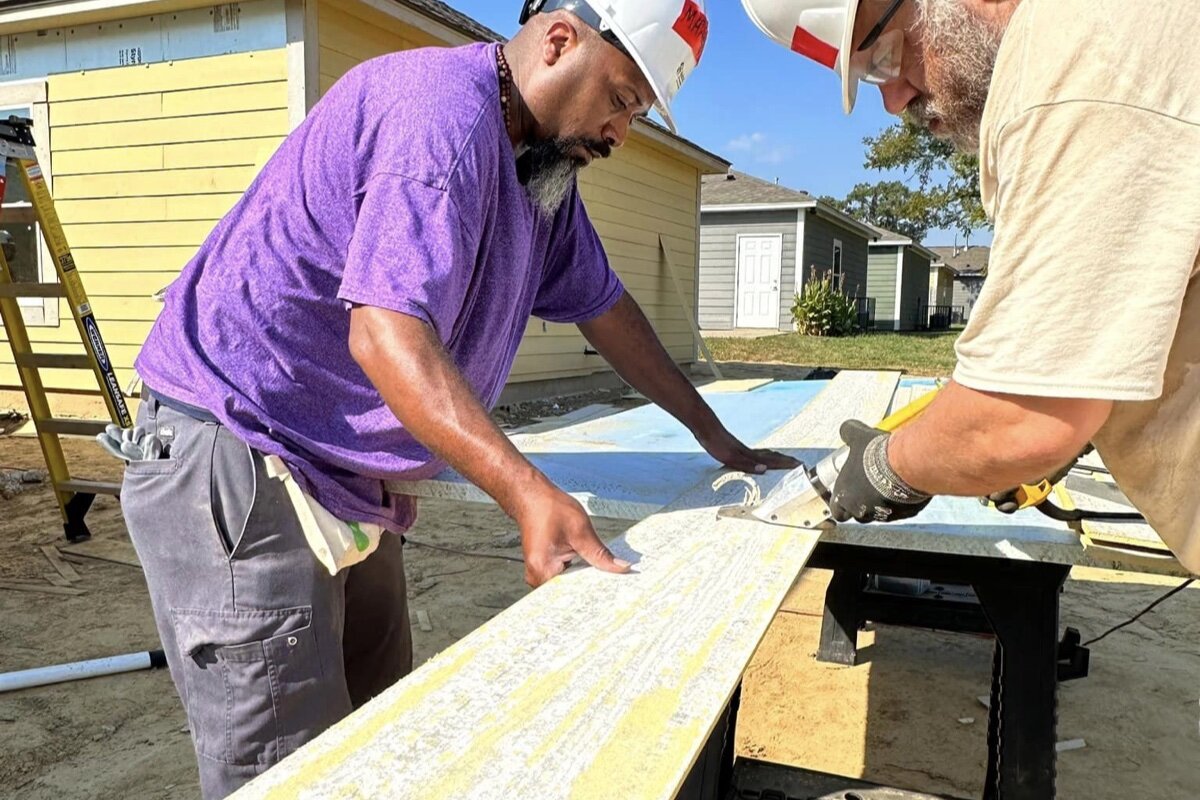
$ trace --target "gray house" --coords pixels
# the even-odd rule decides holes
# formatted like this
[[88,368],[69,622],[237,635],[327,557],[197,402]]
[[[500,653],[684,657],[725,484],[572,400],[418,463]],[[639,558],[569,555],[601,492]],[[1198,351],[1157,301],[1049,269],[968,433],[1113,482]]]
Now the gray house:
[[702,181],[699,275],[699,325],[704,330],[763,329],[794,330],[790,309],[795,296],[812,276],[828,274],[850,296],[865,296],[867,288],[869,243],[878,235],[876,231],[808,194],[732,170],[726,175],[707,175]]
[[949,246],[930,247],[938,256],[932,267],[946,266],[953,271],[953,289],[951,302],[956,323],[970,320],[971,311],[983,287],[990,258],[990,247],[984,246],[967,247]]
[[[867,295],[875,300],[875,330],[908,331],[926,328],[930,323],[928,302],[931,262],[937,258],[936,254],[907,236],[873,226],[879,237],[869,245]],[[949,327],[948,317],[943,326],[939,320],[937,327]]]

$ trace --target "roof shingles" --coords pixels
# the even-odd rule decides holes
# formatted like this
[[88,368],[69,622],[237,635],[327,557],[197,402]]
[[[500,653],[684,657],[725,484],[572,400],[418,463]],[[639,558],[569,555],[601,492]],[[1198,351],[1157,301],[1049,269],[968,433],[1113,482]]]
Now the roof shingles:
[[964,248],[949,246],[939,246],[928,248],[939,256],[942,262],[951,268],[957,273],[966,275],[981,274],[985,272],[990,260],[990,246],[979,246]]
[[439,0],[397,0],[403,5],[407,5],[448,26],[464,34],[481,41],[504,41],[504,37],[473,19]]
[[795,190],[757,178],[747,174],[732,170],[728,174],[708,175],[703,176],[702,185],[702,206],[709,206],[802,203],[812,203],[817,199],[804,192]]

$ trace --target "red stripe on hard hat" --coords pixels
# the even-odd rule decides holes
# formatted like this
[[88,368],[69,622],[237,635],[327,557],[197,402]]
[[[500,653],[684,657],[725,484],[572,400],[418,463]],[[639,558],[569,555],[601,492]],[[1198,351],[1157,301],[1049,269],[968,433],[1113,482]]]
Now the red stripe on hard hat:
[[791,49],[820,63],[831,69],[835,67],[839,52],[838,49],[818,38],[804,29],[798,26],[795,31],[792,41]]
[[688,45],[693,53],[695,61],[699,65],[705,46],[709,30],[709,22],[702,8],[693,0],[685,0],[684,6],[680,16],[674,24],[673,29]]

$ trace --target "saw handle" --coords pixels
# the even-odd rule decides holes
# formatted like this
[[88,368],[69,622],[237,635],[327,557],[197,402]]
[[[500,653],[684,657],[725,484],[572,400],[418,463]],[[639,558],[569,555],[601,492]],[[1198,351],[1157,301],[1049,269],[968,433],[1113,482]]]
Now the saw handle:
[[929,392],[890,415],[875,426],[879,430],[891,433],[920,416],[934,400],[940,391],[940,387]]
[[[931,404],[940,390],[940,386],[890,415],[875,426],[879,430],[891,433],[915,419]],[[850,454],[849,445],[842,447],[820,462],[811,472],[810,479],[814,476],[830,488],[841,472]]]
[[1047,479],[1043,479],[1035,485],[1024,484],[1017,488],[1014,496],[1020,510],[1036,507],[1047,501],[1053,492],[1054,484]]

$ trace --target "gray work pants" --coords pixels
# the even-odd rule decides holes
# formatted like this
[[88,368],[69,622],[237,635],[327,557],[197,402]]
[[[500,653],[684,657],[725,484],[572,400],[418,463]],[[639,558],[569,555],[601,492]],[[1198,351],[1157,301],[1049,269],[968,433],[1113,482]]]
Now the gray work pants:
[[267,477],[262,457],[221,425],[199,421],[163,406],[152,398],[143,403],[138,422],[150,430],[174,429],[170,459],[129,463],[120,500],[128,528],[145,572],[157,625],[175,685],[186,709],[199,764],[202,793],[206,800],[226,797],[411,671],[412,651],[400,537],[386,533],[378,551],[364,562],[331,577],[310,551],[282,482]]

